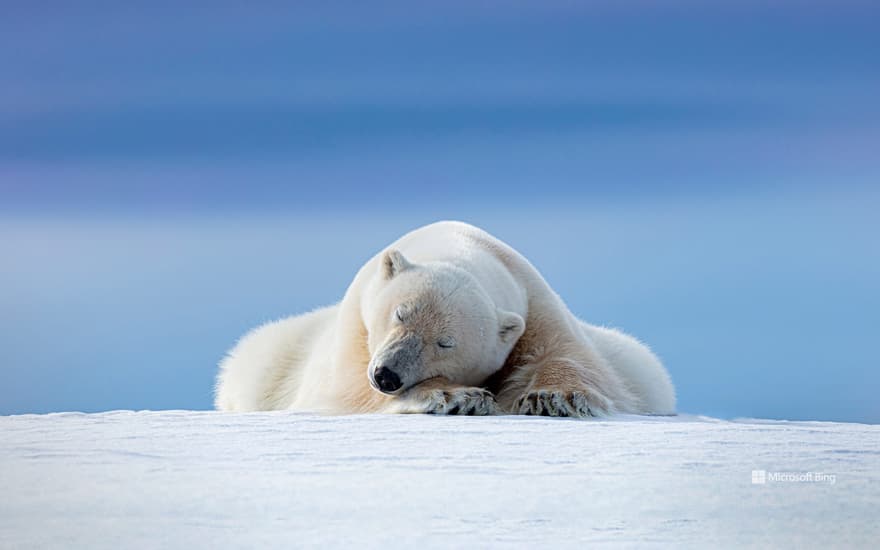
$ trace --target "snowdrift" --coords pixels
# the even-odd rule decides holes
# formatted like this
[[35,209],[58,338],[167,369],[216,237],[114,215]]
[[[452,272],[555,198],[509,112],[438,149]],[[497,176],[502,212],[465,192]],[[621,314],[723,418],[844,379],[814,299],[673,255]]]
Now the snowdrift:
[[700,417],[629,417],[597,421],[519,417],[352,416],[332,417],[285,413],[226,414],[211,412],[146,412],[70,413],[0,417],[0,545],[4,548],[223,548],[349,546],[388,547],[534,546],[581,547],[588,545],[688,546],[869,547],[880,541],[880,426],[816,422],[724,421]]

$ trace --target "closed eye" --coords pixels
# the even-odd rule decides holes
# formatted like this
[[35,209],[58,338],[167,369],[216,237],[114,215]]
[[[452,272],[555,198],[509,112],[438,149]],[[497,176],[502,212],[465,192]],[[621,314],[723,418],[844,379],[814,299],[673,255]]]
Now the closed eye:
[[438,347],[445,349],[455,348],[456,343],[452,338],[441,338],[437,343]]

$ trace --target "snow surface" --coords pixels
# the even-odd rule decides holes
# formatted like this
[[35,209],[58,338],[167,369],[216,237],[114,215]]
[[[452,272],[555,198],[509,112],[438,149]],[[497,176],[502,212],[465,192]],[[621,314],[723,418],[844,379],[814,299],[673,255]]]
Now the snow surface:
[[[350,416],[330,417],[276,412],[245,414],[172,411],[146,412],[70,413],[0,417],[0,548],[84,548],[362,547],[561,546],[678,546],[877,547],[880,540],[880,426],[817,422],[723,421],[700,417],[647,418],[634,417],[597,421],[519,417]],[[833,474],[835,481],[752,483],[752,470]]]

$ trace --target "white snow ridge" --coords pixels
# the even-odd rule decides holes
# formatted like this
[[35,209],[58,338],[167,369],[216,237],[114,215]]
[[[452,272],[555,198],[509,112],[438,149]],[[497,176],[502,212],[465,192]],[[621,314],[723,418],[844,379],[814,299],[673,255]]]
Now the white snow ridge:
[[817,422],[721,421],[698,417],[656,418],[634,417],[596,421],[519,417],[348,416],[332,417],[285,413],[170,412],[72,413],[0,417],[0,548],[206,548],[391,547],[434,548],[635,546],[640,547],[876,547],[880,538],[880,426]]

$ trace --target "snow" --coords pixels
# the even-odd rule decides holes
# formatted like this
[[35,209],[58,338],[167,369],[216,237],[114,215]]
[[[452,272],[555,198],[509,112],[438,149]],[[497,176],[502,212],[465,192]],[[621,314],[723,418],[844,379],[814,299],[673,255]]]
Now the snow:
[[[0,417],[0,548],[219,548],[355,546],[363,547],[558,546],[683,546],[870,547],[880,541],[880,426],[821,422],[727,421],[689,416],[667,418],[629,417],[597,421],[520,417],[351,416],[331,417],[278,412],[244,414],[180,411],[152,412],[121,411],[96,414],[70,413]],[[772,479],[780,471],[813,476],[813,481],[787,482]],[[766,484],[752,484],[752,470],[767,470]]]

